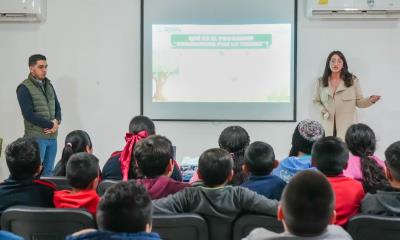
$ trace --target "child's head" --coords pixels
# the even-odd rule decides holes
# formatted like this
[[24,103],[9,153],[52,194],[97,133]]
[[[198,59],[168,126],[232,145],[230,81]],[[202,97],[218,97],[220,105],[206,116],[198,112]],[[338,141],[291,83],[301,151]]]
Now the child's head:
[[152,210],[152,203],[150,197],[145,188],[141,185],[136,185],[134,180],[126,182],[121,182],[109,188],[101,199],[97,211],[97,221],[99,229],[107,231],[118,232],[125,232],[130,233],[146,231],[151,232]]
[[400,141],[399,141],[392,143],[385,151],[385,156],[386,160],[385,163],[387,167],[386,173],[387,177],[391,184],[396,183],[397,181],[397,186],[400,182]]
[[342,173],[347,166],[349,155],[349,151],[346,145],[343,141],[336,137],[329,136],[322,138],[315,143],[312,150],[312,164],[320,171],[326,175],[331,176],[336,176]]
[[219,147],[226,150],[231,153],[234,153],[240,151],[244,151],[244,149],[248,146],[250,142],[250,138],[246,130],[243,128],[239,126],[232,126],[225,128],[221,133],[218,142],[219,143]]
[[155,133],[155,126],[153,122],[150,118],[147,117],[142,115],[137,115],[139,116],[135,116],[130,122],[129,127],[129,132],[133,134],[137,134],[142,131],[147,131],[145,132],[149,135],[154,135]]
[[66,176],[70,184],[73,188],[81,190],[88,189],[96,189],[98,183],[99,171],[100,173],[99,166],[99,162],[98,158],[93,155],[89,153],[81,152],[83,153],[77,153],[72,155],[68,161],[66,168]]
[[145,176],[149,178],[157,177],[163,175],[171,175],[173,168],[173,164],[172,160],[173,156],[173,150],[171,142],[166,137],[158,135],[152,135],[138,142],[135,146],[134,152],[134,156],[137,162],[140,172]]
[[219,137],[218,144],[219,142],[219,147],[233,154],[233,158],[234,164],[233,168],[234,172],[234,176],[231,183],[234,185],[239,185],[245,180],[245,176],[242,170],[242,166],[244,163],[244,152],[246,148],[250,143],[250,139],[249,135],[245,129],[239,126],[231,126],[224,129],[221,133]]
[[19,138],[7,146],[5,153],[6,157],[6,162],[9,169],[11,178],[16,179],[24,179],[36,177],[38,175],[39,175],[42,169],[39,147],[38,143],[34,139],[30,138]]
[[383,186],[387,185],[387,181],[385,177],[384,170],[375,160],[370,157],[375,153],[376,144],[376,140],[375,135],[372,129],[368,126],[361,123],[350,125],[347,131],[345,137],[345,141],[351,153],[356,156],[360,157],[360,170],[362,171],[363,179],[363,185],[365,190],[369,192],[375,192],[375,190]]
[[294,132],[292,136],[292,146],[290,151],[289,156],[299,156],[300,153],[310,155],[313,144],[319,139],[325,136],[325,132],[323,126],[319,122],[312,120],[307,119],[300,122],[296,127]]
[[129,127],[129,132],[125,136],[126,144],[121,153],[121,158],[120,156],[122,179],[125,180],[130,179],[134,179],[140,177],[137,167],[134,161],[132,161],[134,158],[134,147],[138,141],[147,137],[155,134],[155,126],[152,120],[147,117],[142,115],[138,115],[133,118],[130,122]]
[[368,125],[361,123],[351,125],[347,130],[345,137],[345,141],[351,153],[356,156],[371,156],[374,154],[376,146],[376,140],[375,135],[372,129]]
[[261,176],[270,174],[273,169],[278,165],[278,162],[276,161],[274,151],[272,147],[268,143],[257,141],[249,145],[245,151],[244,160],[244,171],[250,173],[255,176]]
[[222,185],[231,180],[233,173],[233,161],[231,155],[226,150],[219,148],[214,148],[204,151],[199,158],[198,171],[199,178],[203,180],[205,185],[210,187],[214,187]]
[[336,216],[334,194],[329,182],[323,174],[313,170],[306,170],[298,173],[294,176],[284,189],[278,211],[278,219],[283,220],[286,230],[295,235],[300,236],[317,236],[324,232],[328,225],[334,222]]
[[82,130],[74,130],[67,135],[65,140],[65,144],[62,153],[61,160],[60,160],[63,165],[63,167],[61,168],[59,173],[56,173],[56,175],[64,175],[65,177],[65,168],[69,158],[75,153],[84,152],[92,153],[92,143],[88,133]]

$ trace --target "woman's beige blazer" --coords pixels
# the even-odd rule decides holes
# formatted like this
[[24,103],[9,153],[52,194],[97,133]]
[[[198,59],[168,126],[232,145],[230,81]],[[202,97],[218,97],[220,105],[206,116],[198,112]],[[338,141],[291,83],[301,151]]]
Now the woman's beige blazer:
[[[317,80],[313,101],[319,112],[321,113],[322,123],[325,129],[326,136],[332,136],[334,129],[334,122],[336,122],[336,126],[337,136],[344,140],[345,134],[349,126],[357,121],[356,107],[361,108],[365,108],[370,106],[373,104],[368,98],[364,98],[361,89],[358,78],[354,77],[352,86],[348,87],[344,86],[344,81],[341,81],[337,88],[335,93],[332,93],[330,86],[324,87],[322,83],[322,79]],[[329,117],[325,120],[323,116],[327,112],[329,112]]]

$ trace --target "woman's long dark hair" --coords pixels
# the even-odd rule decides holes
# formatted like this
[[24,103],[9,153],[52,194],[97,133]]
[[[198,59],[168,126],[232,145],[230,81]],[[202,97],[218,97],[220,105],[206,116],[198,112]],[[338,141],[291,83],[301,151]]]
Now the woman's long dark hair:
[[348,71],[348,66],[347,61],[343,53],[339,51],[335,50],[337,51],[332,51],[328,56],[326,62],[325,69],[322,78],[322,83],[324,87],[328,87],[329,85],[329,77],[331,76],[332,72],[330,68],[330,62],[333,55],[336,55],[340,57],[343,62],[343,67],[341,71],[341,77],[343,80],[346,87],[349,87],[353,85],[353,81],[354,75]]
[[372,129],[368,126],[359,122],[358,124],[354,124],[348,128],[345,138],[346,143],[351,153],[356,156],[360,157],[360,162],[361,170],[363,177],[363,184],[365,192],[375,193],[379,189],[384,189],[389,185],[384,174],[384,170],[372,157],[375,151],[376,147],[376,140],[375,135]]
[[246,180],[246,176],[242,170],[242,166],[244,163],[244,153],[246,148],[250,143],[250,138],[246,130],[239,126],[231,126],[224,129],[221,133],[218,141],[220,148],[224,149],[233,154],[234,165],[233,169],[234,171],[234,175],[230,184],[235,185],[240,185]]
[[65,141],[65,145],[62,152],[61,160],[57,164],[54,170],[53,176],[66,176],[66,166],[69,159],[71,155],[75,153],[84,152],[86,152],[87,147],[92,148],[92,143],[88,133],[82,130],[77,130],[70,132],[66,137]]

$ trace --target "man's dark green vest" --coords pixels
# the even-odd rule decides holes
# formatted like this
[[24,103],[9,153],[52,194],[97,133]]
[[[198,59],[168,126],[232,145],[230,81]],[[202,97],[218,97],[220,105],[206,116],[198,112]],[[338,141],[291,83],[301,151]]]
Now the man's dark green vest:
[[[54,89],[47,77],[44,81],[44,85],[45,93],[41,88],[32,75],[29,75],[28,78],[21,83],[23,85],[28,89],[32,98],[33,106],[33,111],[38,115],[46,119],[51,120],[55,119],[55,94]],[[25,136],[29,137],[53,139],[57,137],[57,132],[52,134],[44,134],[44,129],[31,123],[24,119],[25,132]]]

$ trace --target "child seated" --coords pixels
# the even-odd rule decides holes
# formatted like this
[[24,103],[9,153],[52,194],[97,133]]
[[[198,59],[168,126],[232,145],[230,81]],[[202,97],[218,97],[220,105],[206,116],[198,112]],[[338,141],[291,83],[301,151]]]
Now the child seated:
[[231,154],[225,150],[218,148],[206,150],[199,158],[198,175],[200,179],[204,181],[204,186],[186,188],[174,194],[162,199],[153,200],[154,212],[157,213],[174,214],[179,213],[197,213],[203,216],[208,222],[209,231],[210,235],[209,239],[232,239],[231,232],[231,225],[238,215],[244,212],[252,212],[276,216],[278,202],[275,200],[271,200],[248,189],[236,186],[226,186],[226,183],[230,182],[233,176],[233,160]]
[[99,177],[99,160],[94,155],[87,153],[77,153],[72,155],[68,161],[66,168],[66,173],[68,181],[73,188],[72,190],[62,190],[54,192],[54,204],[56,208],[85,208],[89,212],[94,215],[96,214],[96,209],[99,201],[99,197],[96,192],[96,189],[98,185]]
[[282,199],[279,205],[278,214],[278,219],[283,222],[285,232],[280,234],[261,228],[254,229],[244,240],[292,239],[337,240],[352,240],[351,236],[339,226],[331,225],[335,220],[336,213],[335,209],[334,194],[329,182],[323,174],[313,170],[305,170],[295,175],[288,184],[282,195]]
[[140,173],[144,176],[144,178],[135,180],[137,183],[145,186],[152,199],[156,199],[164,197],[177,192],[186,187],[191,186],[187,183],[176,181],[170,178],[174,168],[172,146],[171,142],[165,137],[158,135],[152,135],[138,142],[135,147],[134,152],[134,156],[137,162]]
[[[242,166],[244,162],[244,153],[246,148],[250,143],[250,138],[248,133],[243,127],[239,126],[229,126],[222,131],[219,137],[218,142],[220,148],[225,150],[232,154],[233,160],[233,168],[234,174],[232,178],[228,184],[236,186],[240,185],[246,180],[246,176],[242,169]],[[199,178],[196,172],[195,172],[192,177],[190,181],[192,184],[192,186],[202,185],[203,183]]]
[[244,160],[243,171],[250,176],[247,181],[240,185],[258,193],[268,198],[273,199],[280,200],[282,192],[286,184],[287,183],[275,175],[271,175],[272,170],[279,164],[275,157],[273,149],[269,144],[260,141],[256,141],[248,146],[245,152],[244,156]]
[[373,130],[368,126],[361,123],[350,125],[346,133],[345,141],[351,153],[347,167],[343,173],[346,176],[351,177],[361,182],[366,192],[374,193],[378,190],[381,190],[385,188],[389,185],[385,177],[385,166],[384,162],[374,155],[376,144],[376,139]]
[[55,184],[40,180],[36,180],[40,175],[43,169],[41,162],[38,142],[31,138],[20,138],[7,146],[5,153],[6,161],[10,174],[9,178],[0,184],[0,213],[9,207],[20,205],[36,207],[54,207],[53,202],[53,195],[55,188]]
[[[145,116],[140,115],[135,117],[130,121],[129,128],[129,132],[125,134],[125,138],[126,144],[122,151],[117,151],[112,153],[110,157],[105,164],[102,170],[102,175],[103,179],[120,180],[125,181],[129,179],[134,179],[141,178],[140,173],[138,173],[137,164],[133,158],[133,154],[134,148],[137,142],[147,137],[155,134],[155,126],[152,120]],[[182,181],[182,176],[178,164],[174,159],[174,169],[171,178],[178,181]]]
[[334,137],[326,137],[317,141],[314,145],[312,152],[312,162],[315,167],[324,174],[326,175],[332,187],[335,194],[335,201],[337,216],[335,223],[342,226],[346,225],[350,218],[358,213],[361,201],[365,195],[362,184],[358,181],[343,175],[343,171],[346,167],[349,156],[349,151],[345,143],[338,138]]
[[312,120],[302,120],[296,127],[294,132],[292,136],[292,146],[290,151],[289,156],[281,161],[278,167],[273,170],[273,174],[279,177],[285,181],[285,182],[289,182],[290,180],[297,172],[311,168],[311,150],[314,143],[326,134],[321,124],[316,121]]
[[146,190],[143,186],[138,186],[133,180],[126,182],[121,182],[109,188],[101,199],[99,204],[96,218],[99,230],[84,230],[67,237],[66,240],[79,240],[110,239],[149,240],[160,240],[159,234],[151,232],[152,225],[152,209],[151,200]]
[[93,151],[92,147],[92,143],[88,133],[82,130],[76,130],[71,132],[66,136],[65,143],[64,147],[62,151],[62,155],[60,160],[56,165],[53,171],[53,175],[56,176],[66,176],[66,166],[69,159],[72,154],[82,152],[92,153]]
[[400,217],[400,141],[399,141],[392,144],[386,149],[385,154],[386,159],[385,163],[387,168],[386,169],[386,176],[389,182],[390,186],[386,189],[377,191],[376,194],[367,194],[363,200],[361,204],[361,213],[385,216],[391,216]]

